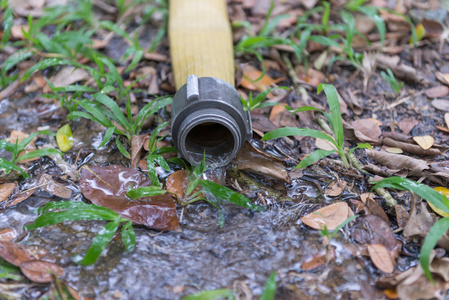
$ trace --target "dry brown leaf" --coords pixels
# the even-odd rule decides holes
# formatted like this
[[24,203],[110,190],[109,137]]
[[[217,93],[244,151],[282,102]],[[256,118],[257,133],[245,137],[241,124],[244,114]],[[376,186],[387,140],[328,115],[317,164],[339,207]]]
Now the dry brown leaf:
[[276,79],[271,78],[269,75],[265,74],[259,81],[254,81],[259,78],[263,73],[251,65],[246,65],[243,71],[243,76],[240,85],[245,88],[249,90],[256,91],[264,91],[269,87],[281,81],[285,80],[284,77]]
[[394,270],[394,263],[387,248],[384,245],[380,244],[372,244],[367,246],[368,252],[371,259],[374,265],[380,270],[386,273],[392,273]]
[[32,189],[26,190],[16,194],[12,196],[9,202],[7,203],[7,207],[10,207],[15,205],[25,200],[31,196],[35,191],[37,189],[33,188]]
[[16,183],[5,183],[0,185],[0,202],[2,202],[6,200],[11,194],[14,190],[16,186]]
[[449,85],[449,74],[447,73],[436,72],[435,75],[438,80],[442,83],[446,85]]
[[444,115],[444,119],[446,124],[446,127],[449,128],[449,113],[445,113]]
[[417,136],[413,137],[413,139],[419,146],[425,150],[427,150],[429,149],[433,146],[434,142],[435,141],[433,137],[429,135],[424,135],[426,136]]
[[173,173],[167,178],[166,183],[166,188],[167,192],[174,194],[179,199],[183,199],[185,196],[185,191],[189,183],[187,170],[183,169],[177,171]]
[[289,176],[285,166],[283,165],[282,161],[257,150],[249,142],[245,142],[242,147],[238,154],[234,160],[238,166],[239,170],[243,170],[262,175],[271,177],[286,182],[290,182]]
[[426,96],[430,98],[439,98],[446,97],[449,93],[449,87],[442,85],[434,87],[433,87],[426,90],[425,91]]
[[396,238],[391,229],[389,223],[384,220],[380,217],[376,215],[371,214],[357,218],[356,222],[351,229],[351,237],[357,242],[361,244],[381,244],[385,246],[388,250],[392,258],[396,258],[398,256],[401,249],[402,245]]
[[91,77],[90,75],[86,70],[72,66],[65,66],[57,73],[53,79],[53,85],[56,87],[61,87],[69,85],[71,85],[78,82],[87,80]]
[[32,258],[26,250],[27,249],[23,246],[15,243],[10,242],[2,241],[0,243],[0,257],[7,261],[8,262],[16,266],[20,266],[21,263],[31,260]]
[[328,185],[325,191],[325,194],[329,196],[334,197],[339,196],[343,191],[347,184],[347,182],[343,181],[339,182],[333,182]]
[[371,150],[366,150],[367,155],[375,160],[379,163],[391,169],[396,170],[409,170],[411,174],[419,173],[424,170],[429,168],[428,164],[426,161],[399,154],[394,154],[390,153]]
[[301,221],[305,224],[315,229],[322,230],[326,226],[328,230],[334,230],[342,223],[348,218],[349,208],[346,202],[338,202],[319,209],[305,216],[301,217]]
[[354,133],[355,135],[360,141],[365,142],[373,142],[377,143],[381,141],[380,140],[381,131],[378,123],[372,120],[368,119],[360,119],[355,121],[351,124],[354,129]]
[[307,260],[301,265],[301,269],[305,271],[308,271],[316,269],[326,264],[335,258],[335,251],[333,247],[329,247],[329,251],[325,250],[313,256]]
[[366,203],[365,204],[371,213],[372,214],[376,215],[382,218],[384,221],[389,222],[389,219],[387,215],[383,209],[375,200],[371,199],[367,199]]
[[403,152],[403,150],[399,148],[395,147],[386,147],[385,150],[386,152],[391,153],[398,154],[402,154]]
[[449,133],[449,129],[447,127],[436,125],[435,127],[439,130],[446,133]]
[[366,204],[367,201],[370,200],[376,201],[374,199],[374,194],[369,192],[367,192],[365,193],[360,194],[360,197],[363,203]]
[[385,296],[389,299],[398,299],[399,297],[399,296],[396,290],[394,289],[385,289],[384,292]]
[[421,23],[425,30],[425,36],[423,37],[430,38],[439,38],[444,31],[444,29],[443,25],[439,22],[435,20],[427,19],[422,19]]
[[335,145],[328,141],[323,139],[317,138],[316,137],[315,142],[316,147],[322,150],[326,150],[329,151],[333,150],[337,150],[337,148]]
[[34,282],[41,283],[48,283],[53,281],[52,273],[58,277],[61,277],[64,273],[63,269],[55,263],[45,261],[37,260],[32,260],[24,262],[20,265],[21,272],[29,279]]
[[137,169],[138,168],[141,157],[141,155],[144,144],[145,138],[146,140],[147,135],[133,135],[131,139],[131,168]]
[[29,26],[27,25],[13,25],[11,29],[11,37],[14,39],[19,40],[23,40],[24,38],[23,31],[28,32],[29,30]]
[[403,206],[399,205],[395,205],[395,212],[398,225],[400,228],[404,228],[406,225],[410,217],[408,212],[407,211]]
[[279,104],[274,106],[273,107],[270,114],[269,119],[277,128],[284,127],[296,127],[298,126],[298,122],[295,115],[286,110],[285,105]]
[[408,135],[413,128],[420,123],[419,122],[416,118],[407,118],[405,119],[404,119],[398,123],[398,127],[400,128],[404,135]]
[[52,176],[48,174],[42,174],[39,180],[39,181],[38,185],[43,187],[41,188],[49,193],[64,199],[68,199],[70,198],[72,194],[72,190],[69,188],[58,182],[54,180]]
[[406,278],[399,283],[396,289],[398,293],[400,299],[414,300],[431,299],[443,299],[446,292],[449,287],[449,282],[444,281],[438,277],[434,277],[434,284],[427,279],[423,272],[421,266],[416,266],[418,267],[411,268],[411,273],[408,274],[409,277]]
[[5,229],[0,230],[0,241],[9,242],[13,241],[18,235],[18,233],[13,229],[9,228],[5,228]]
[[390,138],[386,138],[382,139],[382,144],[392,147],[400,148],[405,151],[411,153],[419,155],[440,155],[442,154],[440,150],[435,148],[429,149],[426,150],[419,146],[415,144],[409,144],[411,143],[397,141]]
[[449,111],[449,100],[441,99],[436,99],[432,101],[431,100],[431,105],[437,109],[444,111]]

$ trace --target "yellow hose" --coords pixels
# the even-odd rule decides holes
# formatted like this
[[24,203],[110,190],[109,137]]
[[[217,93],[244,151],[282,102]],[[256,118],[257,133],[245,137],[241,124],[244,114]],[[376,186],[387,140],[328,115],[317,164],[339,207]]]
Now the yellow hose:
[[233,54],[232,33],[225,0],[170,0],[169,19],[169,29],[170,51],[175,78],[176,88],[178,89],[186,83],[186,79],[188,75],[196,74],[199,77],[213,77],[221,79],[229,83],[234,87],[234,63]]

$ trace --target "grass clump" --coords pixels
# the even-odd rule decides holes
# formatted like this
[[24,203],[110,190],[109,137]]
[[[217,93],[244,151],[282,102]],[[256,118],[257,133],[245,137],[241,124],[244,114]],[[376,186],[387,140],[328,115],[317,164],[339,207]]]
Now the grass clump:
[[[446,214],[449,214],[449,199],[444,195],[426,185],[410,180],[406,178],[393,176],[393,177],[383,179],[375,183],[372,189],[381,188],[391,188],[399,190],[406,190],[414,193],[418,195]],[[428,279],[433,283],[433,278],[430,271],[430,258],[431,252],[435,247],[438,242],[443,235],[449,231],[449,217],[445,217],[440,219],[432,226],[423,243],[420,253],[420,263]]]
[[57,202],[49,202],[38,210],[39,216],[32,224],[26,225],[24,229],[31,230],[67,221],[92,220],[109,221],[97,235],[92,242],[84,257],[76,256],[73,260],[82,265],[90,265],[95,263],[103,251],[111,240],[121,224],[123,223],[121,230],[121,237],[127,251],[131,251],[135,246],[135,234],[130,220],[121,217],[115,212],[109,209],[92,204],[87,204],[82,202],[66,201],[61,201]]
[[380,74],[383,79],[387,82],[395,94],[397,95],[401,92],[400,91],[404,84],[404,82],[399,82],[395,77],[393,73],[390,69],[386,69],[387,73],[386,73],[382,71]]
[[7,174],[14,170],[19,171],[24,178],[29,178],[28,174],[24,172],[21,168],[17,166],[17,162],[18,163],[25,160],[48,155],[63,155],[60,151],[51,148],[47,149],[39,149],[31,151],[24,153],[25,149],[30,142],[39,134],[48,135],[56,135],[49,131],[46,130],[35,133],[30,134],[29,136],[21,140],[20,143],[17,138],[15,142],[16,143],[12,143],[6,140],[7,139],[0,140],[0,148],[12,154],[11,160],[7,160],[0,157],[0,169],[3,169]]
[[296,168],[304,168],[327,156],[335,153],[339,154],[344,166],[349,169],[350,165],[347,156],[357,148],[371,148],[371,146],[366,143],[357,145],[356,147],[348,151],[344,148],[344,136],[342,119],[338,97],[336,89],[332,85],[326,84],[320,84],[318,87],[318,94],[324,89],[330,109],[330,114],[310,106],[301,107],[297,109],[293,110],[293,112],[309,111],[317,111],[323,113],[331,125],[334,137],[326,134],[326,133],[316,130],[303,128],[287,127],[276,129],[265,134],[262,140],[268,140],[288,136],[293,136],[297,135],[302,136],[306,136],[323,139],[331,143],[337,149],[331,150],[316,150],[304,158]]

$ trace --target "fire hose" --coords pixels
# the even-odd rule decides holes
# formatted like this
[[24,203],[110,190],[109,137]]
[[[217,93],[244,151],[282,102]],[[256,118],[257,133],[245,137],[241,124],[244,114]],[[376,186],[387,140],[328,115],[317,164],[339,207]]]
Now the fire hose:
[[170,0],[169,25],[170,52],[177,91],[174,97],[172,107],[172,138],[180,156],[193,165],[199,164],[205,154],[208,165],[217,167],[227,165],[235,157],[245,141],[250,140],[252,136],[251,119],[248,111],[244,111],[240,99],[240,95],[234,87],[234,65],[232,33],[225,0]]

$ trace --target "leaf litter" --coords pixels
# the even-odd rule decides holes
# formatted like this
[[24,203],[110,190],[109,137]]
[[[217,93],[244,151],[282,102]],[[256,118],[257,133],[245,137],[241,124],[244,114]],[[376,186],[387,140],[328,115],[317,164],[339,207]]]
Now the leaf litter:
[[[357,149],[354,153],[366,167],[362,173],[354,169],[342,171],[334,157],[317,163],[294,176],[290,176],[294,160],[278,159],[282,157],[301,157],[315,147],[330,150],[319,138],[313,144],[306,138],[285,139],[272,144],[264,142],[259,153],[251,150],[234,163],[238,174],[246,175],[236,178],[228,174],[222,179],[240,192],[255,200],[270,199],[275,212],[281,205],[275,200],[285,196],[285,189],[293,203],[303,205],[295,216],[310,217],[317,230],[323,230],[323,224],[336,228],[352,215],[350,208],[337,208],[347,202],[356,214],[361,214],[331,244],[355,242],[361,264],[369,263],[368,256],[379,270],[389,274],[393,265],[393,280],[386,286],[378,283],[382,294],[390,293],[402,299],[441,298],[447,289],[447,258],[442,253],[432,258],[431,270],[436,276],[436,285],[430,285],[420,267],[403,261],[416,261],[416,254],[408,249],[421,245],[421,239],[438,217],[430,212],[431,203],[411,203],[409,194],[390,191],[400,204],[389,210],[384,208],[383,196],[358,201],[358,195],[369,191],[367,171],[383,176],[399,174],[447,187],[449,172],[444,160],[447,141],[447,120],[441,116],[447,110],[448,70],[439,63],[445,59],[447,50],[439,22],[422,17],[414,23],[423,28],[422,40],[415,46],[409,45],[411,27],[406,18],[395,13],[409,14],[409,8],[423,10],[419,3],[405,4],[399,0],[393,12],[383,8],[378,13],[387,26],[385,41],[381,43],[376,22],[364,15],[356,15],[355,26],[372,44],[355,40],[352,46],[356,52],[365,49],[384,52],[369,58],[369,53],[364,53],[362,69],[346,61],[330,62],[337,55],[343,55],[341,50],[310,41],[306,42],[305,51],[300,53],[290,45],[278,45],[260,50],[268,71],[261,81],[253,82],[263,74],[255,56],[236,57],[236,65],[243,66],[240,92],[245,96],[285,82],[294,84],[295,91],[270,99],[282,102],[274,109],[261,109],[252,113],[254,127],[260,135],[283,126],[303,127],[326,131],[311,111],[292,114],[284,108],[286,104],[292,107],[310,105],[326,111],[326,104],[314,92],[313,86],[323,82],[334,83],[342,97],[340,102],[347,132],[345,146],[350,148],[355,141],[370,142],[376,150]],[[95,188],[81,187],[83,195],[94,203],[113,206],[125,216],[133,216],[136,223],[153,228],[179,228],[179,224],[162,221],[158,224],[149,222],[150,207],[158,211],[167,208],[172,219],[177,221],[175,202],[168,194],[144,199],[131,200],[125,194],[129,187],[118,182],[111,173],[105,176],[95,165],[127,164],[108,156],[104,161],[98,152],[114,150],[88,150],[92,140],[81,141],[84,148],[68,149],[64,160],[54,161],[57,166],[50,166],[49,158],[26,163],[29,172],[41,164],[34,177],[42,181],[31,184],[11,179],[1,182],[0,190],[5,197],[4,203],[22,209],[48,193],[61,198],[81,197],[76,190],[77,168],[81,166],[81,181],[92,183]],[[330,271],[344,275],[350,268],[342,270],[342,256],[338,247],[330,247],[315,252],[295,268],[285,266],[279,273],[288,284],[281,283],[281,297],[292,292],[296,298],[321,295],[316,283],[329,293],[349,297],[354,295],[333,289],[334,281],[332,274],[325,281],[317,276]],[[155,51],[142,54],[144,58],[130,73],[123,72],[131,58],[117,62],[119,73],[127,85],[139,77],[150,74],[133,86],[158,95],[175,91],[166,44],[164,41]],[[319,1],[277,2],[270,20],[277,37],[292,36],[298,45],[300,35],[293,34],[293,28],[307,24],[324,26],[320,13],[325,8]],[[248,33],[258,34],[261,30],[271,1],[235,1],[230,3],[231,19],[251,23],[251,30],[234,25],[235,42]],[[222,239],[210,233],[217,247],[209,247],[209,252],[224,261],[242,264],[242,268],[251,269],[239,255],[243,246],[253,251],[246,256],[269,257],[271,247],[285,247],[289,243],[301,245],[304,237],[301,233],[282,241],[277,240],[251,249],[250,238],[241,242],[240,248],[231,249],[234,256],[228,258],[220,249]],[[76,86],[95,87],[94,79],[81,68],[60,67],[42,74],[59,86],[80,83]],[[112,4],[96,1],[94,5],[97,15],[114,21],[129,32],[133,30],[125,20],[130,17],[138,27],[141,6],[130,7],[136,19],[128,11],[124,15]],[[388,88],[378,75],[379,68],[392,70],[397,78],[406,81],[402,95],[423,92],[426,97],[397,98],[386,92]],[[93,47],[119,58],[118,35],[103,29],[96,32]],[[66,4],[59,1],[21,1],[12,6],[16,18],[30,14],[37,19],[45,13],[45,5],[53,3]],[[157,172],[166,179],[166,188],[179,198],[185,190],[187,171],[174,171],[170,173]],[[14,83],[8,92],[14,102],[33,88],[36,93],[48,89],[43,75],[37,73],[22,92]],[[19,117],[36,125],[37,118],[56,131],[63,121],[56,115],[45,118],[40,114],[43,109],[38,107],[35,115],[21,112]],[[134,174],[143,156],[142,141],[137,139],[131,155],[131,170],[114,169],[119,174]],[[146,250],[161,258],[172,250],[165,239],[159,244],[158,235]],[[243,214],[225,211],[225,224],[245,236],[244,225],[230,223]],[[341,22],[340,9],[350,10],[357,9],[346,3],[331,6],[331,25]],[[148,178],[136,176],[130,181],[133,188],[150,186]],[[307,284],[310,294],[299,296],[295,276]],[[149,97],[136,91],[129,94],[134,110],[138,102]],[[59,180],[52,170],[63,165],[69,176]],[[204,215],[210,213],[203,204],[185,209]],[[12,33],[13,39],[25,39],[24,33],[14,24]],[[257,187],[262,184],[275,186],[277,195]],[[145,218],[139,218],[133,207],[145,206]],[[76,60],[92,67],[93,62],[78,54]],[[152,26],[163,15],[158,12],[148,19]],[[296,18],[317,7],[305,22]],[[17,49],[2,48],[2,59]],[[398,243],[403,243],[405,255],[397,256]],[[391,156],[382,149],[393,149],[404,153]],[[387,2],[372,1],[368,4],[386,8]],[[326,29],[319,28],[310,32],[325,36]],[[41,56],[53,53],[43,52],[32,57],[33,64]],[[0,133],[7,138],[11,127],[5,127]],[[388,278],[384,275],[370,274],[370,279]],[[41,148],[43,142],[39,139],[30,144]],[[243,275],[243,285],[255,283]],[[17,66],[17,71],[28,69],[25,63]],[[227,240],[227,246],[238,238],[238,234]],[[324,214],[313,208],[317,203],[324,210]],[[14,238],[10,231],[5,231],[6,239]],[[314,234],[313,230],[303,226],[302,231]],[[86,173],[86,168],[95,169],[94,175]],[[402,132],[406,137],[399,138],[395,131]],[[299,268],[309,271],[306,275],[298,272]],[[180,291],[192,291],[186,284]],[[160,123],[160,115],[150,122]],[[324,209],[336,201],[338,206]],[[269,272],[260,270],[256,277]],[[163,290],[175,298],[173,291]],[[434,38],[442,38],[438,46]],[[156,252],[158,246],[166,252]],[[133,42],[126,41],[126,49]],[[353,283],[353,276],[345,281]],[[432,2],[429,7],[440,7]],[[299,227],[292,224],[289,230]],[[177,259],[170,253],[171,260]]]

